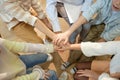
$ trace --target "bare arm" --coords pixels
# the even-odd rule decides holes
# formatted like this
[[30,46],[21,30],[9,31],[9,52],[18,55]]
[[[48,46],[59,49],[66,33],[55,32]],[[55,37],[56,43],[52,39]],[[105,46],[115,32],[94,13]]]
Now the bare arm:
[[36,28],[40,31],[42,32],[52,39],[54,38],[55,34],[56,33],[54,33],[46,27],[46,26],[43,22],[38,19],[37,20],[34,25],[35,27]]
[[66,32],[69,37],[79,26],[80,26],[86,23],[87,23],[87,21],[85,17],[81,15],[78,19]]
[[110,75],[110,76],[116,78],[120,78],[120,72],[115,73],[111,74]]

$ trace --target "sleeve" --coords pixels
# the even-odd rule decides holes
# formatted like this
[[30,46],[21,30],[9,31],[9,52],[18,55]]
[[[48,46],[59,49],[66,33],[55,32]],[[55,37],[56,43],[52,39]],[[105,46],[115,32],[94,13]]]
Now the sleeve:
[[31,72],[33,73],[22,75],[23,76],[19,76],[11,80],[35,80],[40,77],[38,77],[39,75],[39,73],[37,72]]
[[90,21],[94,14],[98,12],[105,4],[105,0],[97,0],[94,4],[89,7],[87,11],[83,12],[83,14],[82,15],[87,19],[85,20]]
[[85,55],[89,57],[93,56],[97,56],[108,55],[112,55],[117,54],[117,52],[119,49],[118,44],[120,47],[120,42],[118,41],[111,41],[109,42],[82,42],[80,46],[83,53]]
[[20,52],[28,53],[31,52],[29,53],[34,52],[49,53],[52,53],[54,51],[53,46],[52,44],[45,44],[47,45],[41,44],[36,44],[30,43],[20,42],[5,40],[3,38],[3,43],[7,49],[11,50],[12,51],[17,53]]
[[47,16],[46,15],[43,10],[41,6],[41,5],[40,1],[36,0],[31,0],[32,2],[32,8],[38,13],[38,17],[39,19],[43,19]]
[[7,15],[8,14],[12,17],[17,19],[18,21],[22,21],[31,25],[34,26],[35,21],[36,23],[37,18],[36,17],[31,15],[30,12],[26,11],[21,7],[20,6],[19,4],[12,2],[14,3],[10,2],[12,3],[9,2],[5,2],[7,3],[4,3],[3,8],[5,9],[3,9],[6,13],[7,11]]
[[57,0],[46,0],[47,2],[46,11],[51,23],[53,27],[53,30],[54,32],[61,31],[61,29],[58,18],[56,6],[57,2]]
[[82,6],[81,11],[83,11],[83,12],[88,10],[88,8],[92,5],[93,1],[94,0],[85,0],[84,4]]
[[105,39],[106,41],[110,41],[114,40],[117,36],[120,36],[120,24],[115,25],[113,28],[109,29],[111,30],[106,30],[105,32],[105,29],[101,35],[101,37]]
[[120,79],[109,77],[111,76],[107,73],[103,73],[99,76],[98,80],[118,80]]

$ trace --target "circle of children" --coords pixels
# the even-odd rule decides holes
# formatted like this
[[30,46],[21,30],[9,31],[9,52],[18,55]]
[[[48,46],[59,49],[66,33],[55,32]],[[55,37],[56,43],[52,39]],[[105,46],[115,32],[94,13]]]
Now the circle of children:
[[[120,0],[46,0],[46,14],[43,10],[39,0],[0,0],[0,36],[1,34],[0,42],[0,80],[120,80],[120,41],[114,41],[117,39],[119,40],[120,32]],[[61,51],[65,51],[66,50],[70,50],[70,54],[68,59],[69,60],[61,64],[61,70],[65,71],[58,76],[56,71],[43,69],[39,64],[44,63],[50,61],[56,57],[54,56],[52,57],[50,53]],[[62,32],[61,27],[59,23],[58,17],[64,18],[68,23],[70,27],[64,32]],[[44,33],[48,37],[44,41],[44,45],[42,40],[35,31],[35,29]],[[69,79],[66,70],[71,64],[75,63],[74,67],[69,70],[73,75],[73,79]],[[79,35],[79,39],[75,37]],[[70,10],[71,14],[68,14]],[[70,18],[71,15],[74,18]],[[53,41],[48,40],[49,38]],[[78,39],[77,41],[76,43],[76,39]],[[66,26],[61,26],[64,27]]]

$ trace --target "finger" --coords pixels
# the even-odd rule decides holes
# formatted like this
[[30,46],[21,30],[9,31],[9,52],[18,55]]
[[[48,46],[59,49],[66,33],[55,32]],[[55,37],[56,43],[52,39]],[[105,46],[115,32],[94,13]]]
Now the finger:
[[63,46],[61,45],[60,45],[63,40],[64,39],[58,39],[56,45],[59,46]]
[[64,43],[62,44],[66,45],[68,43],[68,39],[65,39]]
[[84,74],[79,74],[78,77],[85,76],[83,77],[88,77],[88,75]]
[[79,70],[75,73],[84,73],[86,71],[82,70]]

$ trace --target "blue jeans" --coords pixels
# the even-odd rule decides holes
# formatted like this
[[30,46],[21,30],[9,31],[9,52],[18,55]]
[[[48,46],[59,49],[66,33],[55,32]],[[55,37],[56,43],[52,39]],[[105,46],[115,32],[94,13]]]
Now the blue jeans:
[[18,57],[25,63],[23,64],[25,64],[27,69],[32,67],[38,64],[39,64],[43,63],[47,61],[48,55],[44,53],[39,53],[38,51],[38,54],[22,55]]
[[[49,79],[46,80],[58,80],[58,78],[55,71],[51,70],[49,70],[48,73],[50,74]],[[41,79],[39,80],[43,80],[45,79]]]
[[[48,55],[44,53],[42,54],[43,53],[39,53],[37,54],[23,55],[19,56],[19,58],[23,61],[26,66],[27,69],[32,67],[38,64],[40,64],[46,62],[46,61],[48,57]],[[47,72],[51,75],[50,76],[48,80],[58,80],[57,76],[55,71],[51,70],[50,70]],[[27,74],[28,73],[31,73],[32,71],[33,70],[28,70]],[[41,80],[41,79],[40,78],[40,80]]]
[[71,44],[75,43],[77,35],[81,32],[82,27],[80,27],[72,33],[69,39],[70,43],[73,43]]

